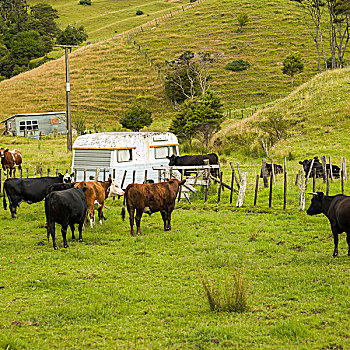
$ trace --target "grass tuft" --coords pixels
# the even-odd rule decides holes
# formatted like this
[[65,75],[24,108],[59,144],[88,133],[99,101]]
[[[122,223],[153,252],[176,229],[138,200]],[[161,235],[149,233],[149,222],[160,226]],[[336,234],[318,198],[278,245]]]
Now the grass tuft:
[[232,276],[232,281],[214,281],[209,279],[202,271],[198,269],[199,276],[205,291],[206,296],[208,300],[211,311],[220,312],[234,312],[241,313],[248,310],[248,299],[247,286],[243,276],[243,272],[238,269],[235,270]]

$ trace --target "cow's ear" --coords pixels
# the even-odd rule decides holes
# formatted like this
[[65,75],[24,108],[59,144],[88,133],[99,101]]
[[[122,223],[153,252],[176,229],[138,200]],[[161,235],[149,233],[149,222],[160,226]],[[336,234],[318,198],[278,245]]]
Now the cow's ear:
[[298,161],[300,162],[298,163],[302,165],[304,163],[302,161]]
[[70,177],[73,178],[75,174],[74,173],[74,172],[70,174]]
[[4,152],[8,152],[9,151],[8,147],[7,150],[6,148]]
[[170,156],[166,156],[166,158],[170,160],[172,158]]
[[62,173],[58,173],[59,178],[60,177],[63,177],[63,174]]
[[183,185],[186,181],[186,179],[185,179],[181,181],[180,180],[179,185]]
[[322,192],[317,192],[317,197],[320,201],[321,200],[324,198],[324,193]]

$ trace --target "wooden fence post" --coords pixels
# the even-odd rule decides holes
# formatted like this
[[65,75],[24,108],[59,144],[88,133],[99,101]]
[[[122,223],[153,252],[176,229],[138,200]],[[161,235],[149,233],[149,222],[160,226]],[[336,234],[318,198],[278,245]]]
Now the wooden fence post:
[[299,172],[296,174],[295,185],[296,187],[298,184]]
[[275,171],[274,166],[273,159],[271,159],[272,174],[273,183],[275,184]]
[[105,183],[106,179],[106,168],[104,168],[103,176],[103,180]]
[[82,170],[84,171],[83,180],[84,181],[86,181],[86,169]]
[[30,169],[26,168],[26,178],[30,177],[29,176],[29,170]]
[[315,159],[313,157],[308,173],[305,181],[305,185],[307,184],[309,177],[312,171]]
[[347,180],[347,169],[346,162],[346,158],[345,156],[343,160],[344,164],[344,176],[346,182]]
[[239,162],[237,162],[237,167],[240,180],[241,183],[242,180],[242,176],[240,170]]
[[34,178],[36,178],[36,167],[34,167]]
[[230,162],[230,164],[232,171],[234,177],[238,188],[239,190],[240,186],[240,185],[235,172],[234,168],[232,164],[232,162]]
[[231,176],[231,184],[230,199],[230,206],[232,206],[233,193],[234,177],[234,170],[232,166],[232,162],[230,162],[231,167],[232,171]]
[[331,156],[329,156],[329,161],[330,173],[330,177],[333,182],[333,174],[332,165]]
[[133,175],[132,179],[132,183],[135,183],[136,175],[136,170],[133,170],[133,174],[132,177]]
[[313,193],[315,193],[316,189],[316,168],[314,168],[313,171]]
[[254,207],[256,206],[258,193],[259,179],[259,173],[256,177],[255,193],[254,200]]
[[268,188],[268,182],[266,170],[266,160],[264,157],[262,160],[262,171],[264,186],[266,188]]
[[13,178],[16,178],[16,168],[14,168],[13,171]]
[[343,167],[341,170],[341,193],[344,194],[344,176]]
[[245,194],[247,182],[248,173],[246,172],[245,171],[242,175],[242,180],[240,188],[236,205],[238,207],[242,207],[244,203],[245,198]]
[[322,170],[323,178],[323,182],[326,182],[326,157],[324,156],[321,157],[322,165]]
[[271,208],[272,204],[272,199],[273,183],[273,176],[271,172],[270,177],[270,184],[269,199],[269,208]]
[[127,170],[125,170],[123,176],[121,184],[121,188],[123,189],[124,184],[127,172]]
[[0,191],[1,193],[2,181],[2,169],[0,169]]
[[299,211],[304,211],[305,209],[305,176],[303,170],[300,169],[299,172]]
[[287,161],[285,156],[284,158],[284,202],[283,207],[284,211],[286,209],[287,195]]
[[[22,167],[20,170],[20,177],[22,180]],[[0,190],[1,192],[1,188]]]
[[220,202],[221,196],[222,182],[222,178],[223,174],[224,173],[220,172],[220,180],[219,184],[218,195],[217,204],[221,203]]
[[330,169],[327,169],[326,178],[326,196],[330,195],[329,194],[329,183],[330,173]]
[[[178,202],[179,202],[181,198],[182,187],[181,184],[178,192]],[[184,171],[185,170],[181,169],[181,182],[183,179],[183,175]],[[147,171],[146,169],[145,171]]]
[[95,177],[95,181],[98,181],[100,170],[100,168],[96,168]]
[[[147,169],[145,169],[144,180],[143,184],[144,183],[147,183],[147,173],[148,173]],[[182,173],[181,171],[181,175],[182,177]],[[181,179],[182,181],[182,178]]]

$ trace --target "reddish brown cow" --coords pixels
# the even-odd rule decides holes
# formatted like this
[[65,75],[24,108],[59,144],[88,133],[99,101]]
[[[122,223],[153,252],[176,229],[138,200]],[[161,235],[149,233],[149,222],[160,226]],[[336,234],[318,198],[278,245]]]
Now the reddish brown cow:
[[74,187],[78,188],[82,188],[87,187],[87,190],[84,192],[88,210],[88,212],[90,215],[90,224],[92,228],[94,224],[94,209],[98,210],[99,222],[102,225],[102,220],[103,214],[102,212],[105,200],[109,195],[112,196],[122,195],[125,193],[113,179],[113,182],[110,176],[108,180],[104,182],[94,181],[84,181],[76,183]]
[[125,218],[125,201],[129,215],[131,230],[131,235],[134,236],[134,231],[133,227],[134,223],[134,213],[136,209],[136,218],[137,234],[141,235],[140,224],[141,218],[143,213],[151,214],[160,210],[164,224],[164,230],[171,230],[171,214],[175,206],[175,201],[180,185],[184,184],[186,180],[179,181],[178,179],[172,179],[166,182],[147,184],[129,184],[125,191],[123,207],[121,213],[123,221]]
[[0,152],[2,168],[3,168],[4,172],[6,172],[6,169],[10,169],[10,176],[12,176],[12,170],[14,169],[15,165],[18,165],[18,168],[21,169],[22,160],[22,156],[20,152],[16,150],[10,151],[9,150],[9,149],[0,148]]

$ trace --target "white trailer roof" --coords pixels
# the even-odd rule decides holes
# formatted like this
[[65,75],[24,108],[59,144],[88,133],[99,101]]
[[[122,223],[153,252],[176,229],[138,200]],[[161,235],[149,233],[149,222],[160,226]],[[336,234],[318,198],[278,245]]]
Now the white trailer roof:
[[167,132],[107,132],[103,133],[97,133],[78,136],[73,145],[73,149],[115,149],[134,148],[141,142],[148,137],[149,142],[149,146],[166,145],[178,145],[178,141],[175,135],[171,133]]

